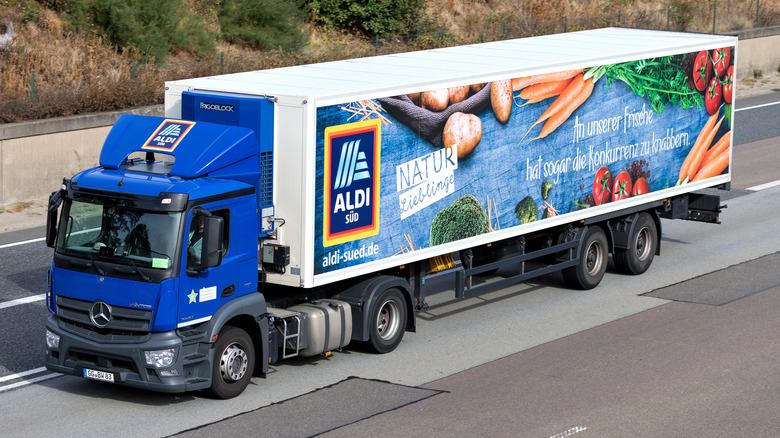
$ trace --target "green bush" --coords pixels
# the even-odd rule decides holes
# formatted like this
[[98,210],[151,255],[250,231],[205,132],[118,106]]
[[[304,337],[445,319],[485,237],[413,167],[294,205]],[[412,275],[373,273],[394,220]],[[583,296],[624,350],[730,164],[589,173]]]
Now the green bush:
[[282,0],[241,0],[233,1],[223,0],[220,5],[217,12],[218,19],[224,40],[234,44],[243,45],[262,50],[282,48],[293,48],[308,41],[302,30],[304,24],[304,12],[300,1]]
[[93,31],[106,38],[109,43],[120,48],[135,48],[142,52],[145,60],[152,58],[159,62],[163,62],[171,51],[186,52],[201,56],[213,52],[215,36],[205,30],[205,22],[201,17],[188,12],[182,0],[168,0],[160,2],[155,0],[67,0],[58,3],[59,8],[64,11],[66,20],[71,28],[81,31]]
[[314,21],[323,25],[345,30],[355,30],[368,35],[390,36],[397,33],[406,34],[421,33],[427,25],[424,15],[427,0],[377,0],[373,1],[347,0],[309,0],[308,4],[311,9]]
[[21,17],[22,22],[37,22],[40,12],[40,5],[33,0],[21,0],[18,6]]
[[669,12],[671,24],[671,30],[687,31],[694,18],[696,12],[691,2],[684,0],[671,0],[669,4]]

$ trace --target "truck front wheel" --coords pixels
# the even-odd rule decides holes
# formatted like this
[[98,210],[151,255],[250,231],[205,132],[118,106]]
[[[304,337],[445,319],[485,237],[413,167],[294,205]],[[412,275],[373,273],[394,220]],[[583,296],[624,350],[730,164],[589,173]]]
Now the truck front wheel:
[[253,373],[255,357],[253,344],[248,334],[243,330],[237,327],[225,326],[219,335],[215,350],[214,362],[212,366],[212,382],[210,390],[215,397],[225,399],[236,397],[244,391],[248,384]]
[[613,255],[613,259],[617,268],[624,273],[635,275],[644,273],[649,267],[654,257],[658,243],[658,235],[656,223],[649,214],[644,212],[639,214],[631,234],[628,249],[617,251]]
[[602,229],[598,226],[589,226],[579,249],[579,263],[575,266],[567,268],[562,271],[566,283],[572,287],[583,289],[591,289],[598,285],[605,273],[608,261],[608,247],[606,235]]
[[399,344],[402,340],[406,325],[407,313],[406,302],[402,294],[398,289],[390,288],[381,293],[373,305],[371,311],[371,317],[369,321],[369,345],[372,350],[378,353],[387,353],[393,351]]

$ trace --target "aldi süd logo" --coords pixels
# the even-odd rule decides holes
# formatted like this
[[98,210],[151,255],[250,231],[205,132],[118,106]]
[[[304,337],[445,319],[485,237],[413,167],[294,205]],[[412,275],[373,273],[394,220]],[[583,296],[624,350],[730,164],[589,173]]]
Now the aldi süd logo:
[[196,122],[180,120],[165,119],[143,145],[141,149],[148,150],[155,150],[165,152],[172,152],[195,124]]
[[381,143],[381,121],[376,119],[342,125],[327,127],[324,133],[324,168],[323,243],[325,247],[377,235],[379,228],[379,179]]

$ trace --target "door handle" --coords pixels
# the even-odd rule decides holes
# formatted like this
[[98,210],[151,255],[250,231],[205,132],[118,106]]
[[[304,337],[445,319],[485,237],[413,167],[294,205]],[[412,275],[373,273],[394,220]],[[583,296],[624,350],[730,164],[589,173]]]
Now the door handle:
[[223,298],[231,296],[235,291],[235,286],[236,285],[232,284],[223,289],[221,293],[221,297]]

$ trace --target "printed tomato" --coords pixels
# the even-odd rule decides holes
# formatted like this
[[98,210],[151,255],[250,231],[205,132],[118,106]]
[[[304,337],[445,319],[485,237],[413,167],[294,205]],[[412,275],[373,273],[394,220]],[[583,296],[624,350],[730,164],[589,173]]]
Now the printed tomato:
[[722,94],[722,88],[719,80],[717,77],[713,77],[710,81],[704,96],[705,100],[705,106],[709,114],[715,114],[719,109],[721,104]]
[[607,166],[602,166],[597,172],[593,184],[593,196],[595,204],[598,205],[604,204],[610,201],[612,193],[612,176],[611,172]]
[[617,201],[628,198],[632,195],[632,183],[630,175],[627,171],[621,171],[615,176],[613,186],[613,191],[612,200]]
[[698,91],[704,91],[708,84],[712,75],[712,69],[710,61],[706,51],[700,51],[696,56],[693,67],[692,75],[695,86]]
[[649,193],[650,191],[649,185],[646,179],[640,176],[633,184],[633,191],[632,196],[637,196]]
[[727,103],[732,103],[734,87],[734,83],[733,81],[734,75],[733,71],[734,67],[733,66],[729,66],[723,79],[722,86],[722,90],[723,100]]
[[723,78],[730,64],[731,60],[731,49],[728,47],[724,48],[713,50],[712,57],[712,61],[714,65],[714,69],[720,79],[724,79]]

